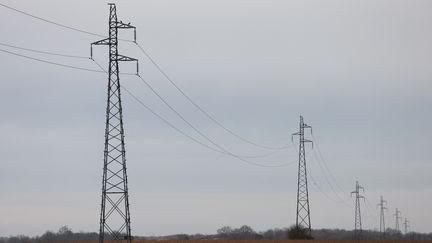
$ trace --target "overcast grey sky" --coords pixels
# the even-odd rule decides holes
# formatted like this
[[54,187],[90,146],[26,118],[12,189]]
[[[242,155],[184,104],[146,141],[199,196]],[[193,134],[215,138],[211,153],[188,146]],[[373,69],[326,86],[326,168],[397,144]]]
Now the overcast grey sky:
[[[291,133],[297,132],[300,113],[313,128],[316,146],[307,148],[308,169],[317,185],[310,181],[312,228],[353,228],[354,213],[351,195],[357,179],[364,187],[367,200],[363,207],[363,227],[368,230],[380,227],[376,206],[381,194],[388,200],[387,226],[394,227],[393,210],[398,207],[411,223],[412,231],[431,232],[432,168],[432,112],[432,2],[416,0],[351,0],[305,1],[195,0],[131,1],[117,2],[118,18],[137,27],[138,41],[185,92],[225,125],[248,139],[272,146],[291,145]],[[0,235],[28,234],[35,235],[67,225],[75,231],[97,231],[99,220],[107,75],[58,67],[25,59],[0,52],[1,77],[0,164]],[[246,224],[257,230],[289,226],[295,222],[296,165],[274,168],[254,167],[233,158],[214,153],[178,134],[140,106],[130,96],[123,94],[132,226],[133,235],[155,235],[181,233],[213,233],[225,224],[236,227]],[[89,44],[101,38],[58,27],[0,7],[1,43],[48,51],[84,56],[89,56]],[[222,130],[200,113],[170,85],[133,43],[121,43],[120,53],[140,59],[141,75],[196,126],[219,143],[240,154],[257,155],[270,152],[246,144]],[[107,33],[108,7],[105,1],[1,0],[3,4],[70,26],[102,34]],[[135,76],[121,76],[122,84],[155,110],[191,136],[199,137],[156,99]],[[92,61],[63,58],[27,52],[1,46],[0,48],[43,59],[97,70]],[[296,147],[253,161],[264,164],[274,164],[297,161]],[[319,165],[318,148],[331,172],[332,189]],[[94,57],[106,66],[107,50],[98,46]],[[122,63],[121,71],[134,71],[132,66]],[[123,31],[121,38],[132,38],[131,32]]]

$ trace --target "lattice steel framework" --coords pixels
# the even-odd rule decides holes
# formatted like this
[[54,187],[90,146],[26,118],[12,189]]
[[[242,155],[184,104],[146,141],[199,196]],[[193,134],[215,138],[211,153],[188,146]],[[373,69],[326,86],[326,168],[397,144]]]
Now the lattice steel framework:
[[296,226],[300,226],[304,227],[311,233],[310,208],[309,203],[308,184],[307,175],[306,158],[305,147],[305,143],[313,141],[304,138],[304,133],[305,129],[312,129],[312,127],[304,123],[303,117],[300,115],[300,126],[299,131],[291,135],[299,135],[299,153],[298,176],[297,199]]
[[356,181],[356,187],[355,191],[351,192],[351,196],[353,194],[355,194],[356,201],[355,202],[355,222],[354,235],[356,239],[360,239],[362,234],[362,227],[361,216],[360,199],[364,198],[365,197],[360,194],[360,190],[362,190],[364,193],[364,189],[363,187],[359,185],[358,181]]
[[408,232],[408,230],[410,226],[409,225],[409,221],[407,219],[406,217],[403,223],[404,229],[404,234],[407,234]]
[[384,211],[387,210],[387,207],[384,207],[387,205],[387,201],[383,199],[383,196],[381,196],[380,199],[380,203],[376,205],[379,207],[380,211],[380,229],[381,237],[384,238],[385,236],[385,230],[386,232],[385,223],[385,216]]
[[128,185],[126,167],[124,133],[122,109],[121,96],[120,92],[119,61],[137,61],[137,59],[124,56],[118,54],[118,29],[136,29],[132,25],[117,21],[116,8],[115,4],[110,3],[109,28],[109,33],[108,38],[92,43],[91,46],[96,45],[108,45],[109,49],[109,55],[107,100],[106,115],[105,138],[104,158],[100,223],[100,229],[99,242],[102,243],[106,240],[117,242],[126,242],[131,243],[131,233],[129,204]]
[[392,215],[395,216],[395,230],[396,232],[400,232],[400,220],[402,219],[401,216],[401,212],[397,207],[395,210],[395,214]]

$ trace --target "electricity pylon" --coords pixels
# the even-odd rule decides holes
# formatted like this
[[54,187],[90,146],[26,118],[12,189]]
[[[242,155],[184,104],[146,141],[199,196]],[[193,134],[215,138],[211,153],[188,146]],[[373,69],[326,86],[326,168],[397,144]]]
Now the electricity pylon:
[[360,191],[361,189],[364,193],[364,188],[359,185],[358,181],[356,181],[356,187],[355,191],[351,192],[351,197],[354,193],[356,198],[355,211],[355,222],[354,235],[356,239],[359,239],[361,237],[362,229],[361,217],[360,200],[362,197],[364,200],[364,196],[360,195]]
[[381,196],[380,199],[380,203],[376,205],[380,208],[380,229],[381,237],[384,238],[386,229],[385,226],[385,218],[384,211],[387,210],[387,202],[386,200],[383,200],[383,196]]
[[306,165],[305,142],[313,142],[304,138],[304,129],[311,129],[312,132],[312,127],[304,123],[303,117],[300,115],[300,127],[299,132],[292,134],[292,136],[297,135],[299,136],[299,153],[298,176],[297,199],[296,226],[302,226],[306,228],[310,235],[311,231],[310,213],[309,200],[308,188],[307,177],[307,169]]
[[409,225],[409,221],[407,219],[406,217],[403,223],[404,229],[404,233],[407,234],[408,232]]
[[401,211],[396,208],[395,213],[396,214],[392,214],[395,216],[395,230],[398,232],[400,232],[400,226],[399,222],[401,218]]
[[[109,34],[107,38],[93,43],[90,45],[108,45],[109,51],[108,82],[105,133],[104,160],[103,170],[102,197],[100,219],[99,242],[102,243],[106,240],[117,242],[119,243],[123,241],[130,243],[132,239],[131,234],[130,220],[129,201],[126,165],[124,135],[122,107],[120,91],[119,61],[138,61],[135,59],[118,54],[118,29],[135,29],[135,27],[117,20],[116,8],[115,4],[110,3],[109,28]],[[91,50],[91,59],[92,57],[92,48]]]

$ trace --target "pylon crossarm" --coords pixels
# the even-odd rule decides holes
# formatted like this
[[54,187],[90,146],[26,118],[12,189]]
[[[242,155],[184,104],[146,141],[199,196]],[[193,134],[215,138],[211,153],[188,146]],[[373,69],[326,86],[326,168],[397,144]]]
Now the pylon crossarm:
[[137,27],[133,26],[129,23],[126,23],[128,24],[121,22],[123,21],[117,21],[119,22],[115,22],[116,26],[116,28],[121,29],[130,29],[135,28]]
[[138,61],[137,59],[121,55],[118,55],[117,59],[115,60],[118,61]]
[[104,39],[91,43],[91,45],[109,45],[110,43],[110,38],[105,38],[107,39]]

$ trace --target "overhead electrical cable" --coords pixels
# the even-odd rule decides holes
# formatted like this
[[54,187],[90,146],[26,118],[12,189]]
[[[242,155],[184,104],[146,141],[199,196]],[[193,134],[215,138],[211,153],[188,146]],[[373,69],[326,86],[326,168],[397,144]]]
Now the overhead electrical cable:
[[337,203],[341,203],[348,207],[352,208],[352,205],[346,203],[346,202],[338,200],[336,200],[333,198],[323,190],[319,184],[314,178],[310,172],[311,171],[307,169],[307,172],[312,182],[312,185],[316,187],[321,193],[322,194],[330,200]]
[[58,66],[74,69],[91,72],[104,73],[104,72],[99,70],[91,69],[80,67],[60,63],[56,62],[49,61],[33,57],[28,56],[13,52],[2,49],[0,49],[0,51],[6,53],[24,58],[28,59],[45,63]]
[[135,43],[139,48],[141,51],[150,61],[157,69],[175,88],[194,106],[209,119],[212,121],[224,130],[242,141],[260,148],[275,150],[280,150],[292,147],[293,146],[287,146],[275,147],[263,145],[257,143],[249,140],[241,136],[229,129],[211,115],[199,105],[179,87],[168,75],[161,67],[144,49],[139,43],[135,42]]
[[[148,106],[128,89],[122,85],[121,88],[125,90],[135,101],[145,108],[154,115],[170,127],[184,136],[201,145],[207,148],[216,152],[222,152],[222,151],[215,149],[189,135],[171,123],[166,119],[157,113],[152,109]],[[107,73],[107,72],[98,62],[93,59],[92,59],[94,62],[103,72]]]
[[[171,127],[177,131],[201,145],[216,152],[228,155],[244,162],[255,166],[264,167],[282,167],[290,165],[297,162],[283,163],[275,165],[270,165],[262,164],[247,160],[243,157],[233,153],[227,150],[223,147],[216,143],[207,136],[200,131],[192,124],[188,121],[167,102],[163,97],[158,94],[148,82],[141,77],[142,76],[137,75],[142,82],[144,82],[153,93],[171,110],[193,129],[204,138],[219,149],[216,149],[188,135],[170,123],[166,119],[162,119],[161,115],[156,115],[163,121]],[[152,113],[157,114],[148,107],[149,106],[145,106],[143,102],[139,100],[136,96],[132,95],[132,97]],[[106,71],[99,63],[92,59],[99,68],[104,72]],[[128,90],[127,92],[131,94]]]
[[[193,105],[207,117],[224,130],[242,141],[260,148],[274,150],[280,150],[289,148],[292,146],[280,146],[278,147],[262,145],[255,142],[249,140],[241,136],[229,129],[207,112],[191,98],[173,81],[144,49],[140,44],[134,41],[123,39],[118,39],[120,40],[130,42],[134,42],[145,55],[161,73],[181,94]],[[39,20],[54,25],[71,30],[95,36],[102,37],[106,38],[107,36],[84,30],[73,27],[66,25],[44,18],[37,16],[21,10],[15,8],[2,3],[0,3],[0,6]]]
[[378,219],[378,214],[376,211],[375,213],[373,209],[372,209],[373,207],[370,201],[369,200],[367,195],[365,195],[366,207],[369,214],[369,215],[375,219]]
[[[44,22],[58,26],[64,28],[78,32],[82,33],[99,37],[107,38],[109,36],[99,34],[92,32],[73,27],[56,22],[48,19],[37,16],[21,10],[15,8],[2,3],[0,3],[0,6],[22,14],[32,18],[37,19]],[[118,39],[120,40],[129,42],[133,42],[134,41],[123,39]]]
[[239,155],[231,152],[211,139],[192,124],[182,115],[172,106],[149,84],[146,80],[139,75],[136,76],[162,101],[172,112],[173,112],[190,127],[202,137],[210,143],[217,147],[219,152],[224,154],[229,155],[242,161],[247,163],[268,167],[280,167],[288,165],[289,164],[285,163],[277,165],[266,165],[260,164],[247,160]]
[[95,36],[102,37],[106,37],[106,36],[83,30],[55,22],[44,18],[39,17],[29,13],[23,11],[6,5],[2,3],[0,3],[0,6],[7,8],[14,11],[25,15],[39,20],[45,22],[65,28],[79,32]]
[[200,145],[215,152],[224,154],[225,155],[229,155],[246,163],[254,166],[263,167],[269,168],[282,167],[288,166],[296,163],[296,162],[274,165],[268,165],[256,163],[248,160],[246,160],[233,154],[229,154],[225,153],[206,144],[194,138],[172,124],[149,107],[142,101],[137,97],[130,91],[123,86],[120,87],[125,90],[136,102],[145,108],[161,120],[170,127],[179,133]]
[[328,164],[324,158],[321,152],[319,142],[317,138],[312,134],[312,137],[314,141],[318,152],[319,158],[323,163],[326,169],[330,175],[330,176],[338,189],[339,189],[341,193],[345,193],[337,181],[335,177],[329,168]]
[[80,56],[64,54],[51,52],[46,51],[42,51],[28,48],[21,47],[0,42],[0,45],[4,46],[21,50],[23,50],[31,52],[39,53],[49,55],[65,57],[71,58],[84,59],[88,59],[88,57],[84,56]]
[[[216,149],[203,143],[196,139],[188,135],[177,128],[174,128],[173,124],[168,124],[166,119],[163,118],[148,107],[146,106],[148,110],[170,126],[171,127],[176,130],[190,139],[207,148],[219,153],[225,154],[238,159],[244,162],[255,166],[266,167],[282,167],[290,165],[295,162],[289,163],[285,163],[274,165],[269,165],[261,164],[251,161],[245,159],[238,155],[232,153],[226,150],[222,150]],[[36,61],[44,63],[63,67],[73,69],[84,71],[100,73],[106,73],[102,66],[96,62],[95,63],[103,70],[98,70],[80,67],[45,60],[37,58],[24,55],[6,50],[0,49],[0,51],[9,54]],[[135,75],[137,74],[125,73],[120,73],[126,75]],[[142,105],[144,103],[138,102]],[[136,99],[136,96],[132,98]],[[218,146],[221,148],[223,147]]]
[[[86,68],[82,67],[65,64],[57,62],[50,61],[42,59],[29,56],[14,52],[2,49],[0,49],[0,51],[8,54],[36,61],[44,63],[67,68],[79,70],[83,71],[100,73],[104,73],[104,71],[93,69]],[[137,74],[131,73],[122,73],[120,74],[127,75],[135,75]]]
[[318,164],[321,171],[324,176],[325,180],[330,187],[332,191],[339,199],[339,200],[344,201],[344,199],[340,197],[339,193],[336,191],[333,185],[329,179],[327,174],[322,165],[317,155],[316,154],[315,150],[313,150],[314,155],[316,163]]
[[[43,18],[28,13],[6,5],[1,3],[0,2],[0,6],[4,7],[17,12],[36,19],[61,27],[87,34],[100,37],[106,37],[106,36],[87,31],[72,27],[62,24]],[[264,165],[253,162],[245,159],[229,151],[217,144],[211,140],[206,136],[200,132],[198,134],[202,135],[211,143],[220,149],[222,153],[226,154],[243,161],[247,163],[259,166],[268,167],[280,167],[288,165],[292,163],[285,163],[277,165]],[[0,50],[2,51],[11,54],[27,58],[38,61],[60,66],[88,71],[97,72],[105,72],[103,71],[95,70],[68,65],[57,63],[36,58],[30,57],[15,53],[4,50]],[[175,113],[181,116],[178,112],[172,109]],[[158,94],[156,95],[162,99]],[[140,77],[141,80],[145,81]],[[164,104],[166,102],[163,100]],[[194,131],[196,129],[193,127]],[[186,123],[190,124],[189,122]],[[129,41],[132,42],[134,41]]]
[[[239,157],[246,158],[260,158],[267,157],[274,154],[278,152],[279,151],[273,151],[273,152],[261,155],[238,155]],[[181,118],[181,119],[194,129],[196,132],[200,133],[196,128],[185,119],[184,118],[183,116],[175,111]],[[156,93],[152,86],[149,85],[146,81],[142,79],[154,93],[157,94],[160,99],[164,101],[164,99]],[[211,148],[214,151],[221,153],[226,153],[222,150],[219,150],[209,146],[206,143],[205,145],[207,148]],[[92,59],[91,59],[100,69],[106,72],[107,72],[96,60]],[[163,102],[167,105],[174,111],[172,106],[167,103]],[[204,143],[200,142],[201,145],[203,145],[203,144]],[[188,137],[190,137],[189,134]]]
[[[321,153],[320,154],[319,146],[318,142],[316,138],[313,134],[310,135],[312,136],[315,146],[316,149],[312,150],[316,161],[320,168],[320,169],[324,175],[325,179],[327,183],[330,187],[333,192],[340,200],[344,201],[344,203],[347,203],[340,195],[335,189],[336,188],[332,185],[334,184],[336,185],[342,195],[345,195],[345,193],[341,187],[339,185],[336,180],[334,175],[333,174],[330,170]],[[317,151],[319,152],[317,154],[316,150]],[[333,184],[332,182],[333,179]]]

